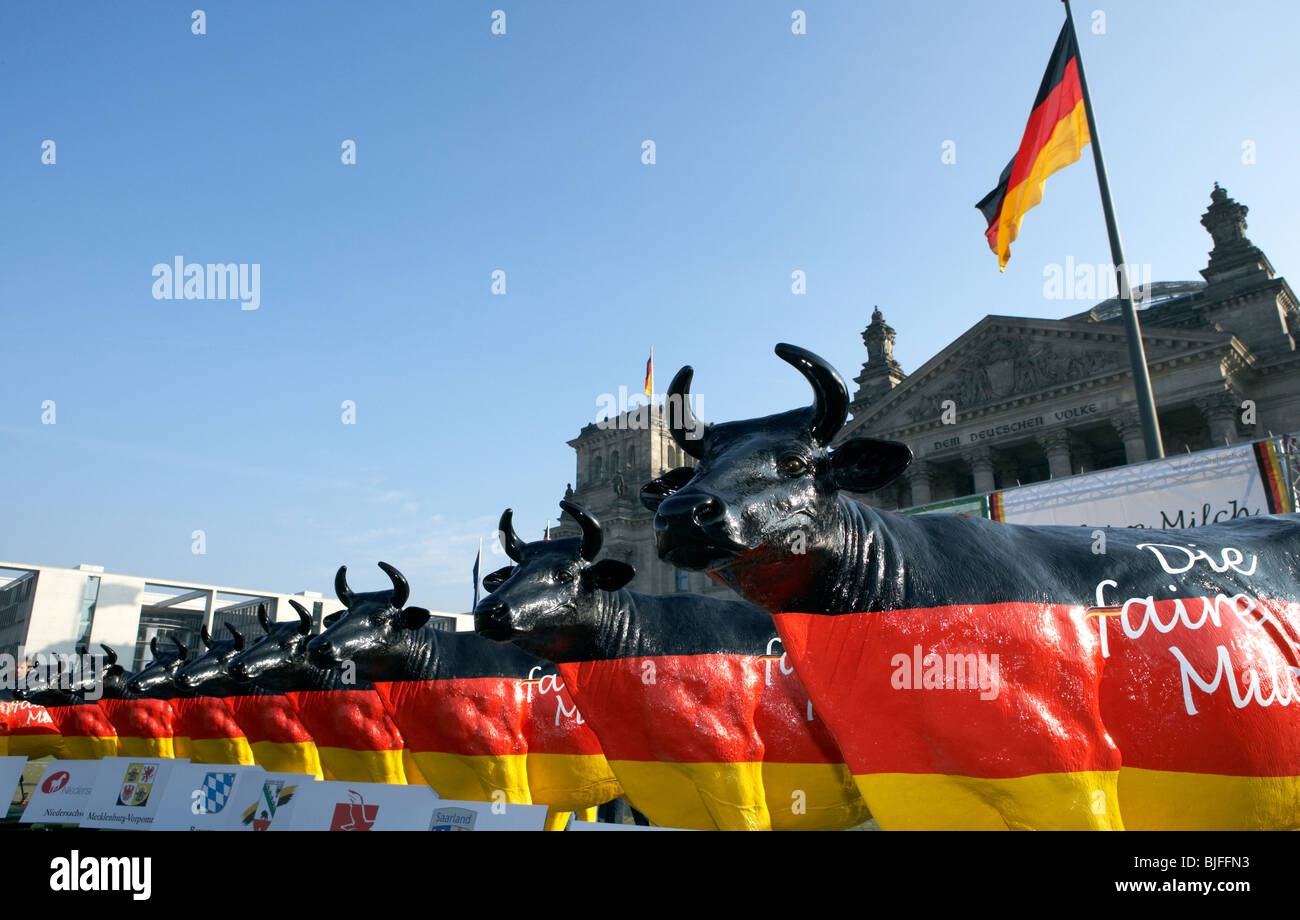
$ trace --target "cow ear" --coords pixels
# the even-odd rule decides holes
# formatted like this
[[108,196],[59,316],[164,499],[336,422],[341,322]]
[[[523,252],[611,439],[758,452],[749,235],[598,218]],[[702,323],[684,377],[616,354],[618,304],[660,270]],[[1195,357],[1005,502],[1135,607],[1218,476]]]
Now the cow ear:
[[508,565],[485,575],[483,578],[483,586],[490,593],[498,589],[504,582],[510,578],[514,570],[514,566]]
[[652,511],[657,511],[659,504],[666,498],[685,486],[694,475],[694,467],[681,467],[671,470],[643,485],[640,491],[640,500],[643,506]]
[[322,625],[324,628],[328,628],[348,613],[348,608],[343,608],[324,617],[322,621]]
[[867,438],[854,438],[840,445],[831,453],[831,466],[835,484],[839,489],[855,492],[869,492],[880,488],[897,478],[911,462],[913,454],[910,448],[903,443]]
[[636,573],[635,568],[626,563],[611,559],[603,559],[588,567],[582,572],[582,580],[585,585],[607,591],[617,591],[630,582]]
[[425,608],[408,606],[403,608],[400,614],[403,627],[412,630],[418,630],[427,623],[431,616],[431,612]]

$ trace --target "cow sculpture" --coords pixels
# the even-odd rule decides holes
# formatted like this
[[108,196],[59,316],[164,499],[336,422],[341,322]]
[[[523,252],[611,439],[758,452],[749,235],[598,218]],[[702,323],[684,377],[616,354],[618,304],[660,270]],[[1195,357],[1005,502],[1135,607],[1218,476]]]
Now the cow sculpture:
[[199,635],[206,651],[176,668],[171,679],[175,692],[171,700],[175,718],[175,752],[177,757],[185,757],[196,763],[236,764],[251,765],[255,763],[251,745],[224,698],[235,682],[226,672],[226,663],[245,647],[243,636],[227,622],[230,638],[214,639],[204,624]]
[[32,760],[48,756],[59,758],[67,757],[67,750],[56,723],[44,706],[19,697],[15,691],[0,689],[0,721],[4,726],[7,754],[14,756],[25,756]]
[[376,782],[421,785],[427,783],[373,685],[339,668],[320,668],[309,659],[310,616],[299,609],[300,621],[263,624],[269,635],[230,660],[229,669],[232,678],[285,696],[315,743],[324,779],[357,782]]
[[685,568],[705,570],[770,612],[813,703],[830,726],[870,808],[882,827],[1049,828],[1299,828],[1300,807],[1300,516],[1255,517],[1183,531],[1020,526],[955,515],[902,516],[865,506],[842,493],[875,491],[902,473],[912,456],[903,444],[861,437],[830,447],[848,415],[844,381],[823,359],[801,348],[779,344],[776,354],[802,372],[816,394],[812,407],[753,420],[702,426],[689,410],[690,367],[682,368],[669,388],[672,436],[698,465],[670,472],[643,487],[662,559]]
[[[175,649],[160,648],[156,635],[149,643],[153,659],[137,674],[130,676],[118,662],[117,655],[111,648],[105,647],[108,656],[101,676],[102,696],[98,703],[107,715],[118,735],[118,755],[132,757],[174,757],[174,714],[169,699],[172,694],[171,675],[183,661],[185,650],[178,642]],[[138,687],[135,691],[128,689],[128,682]]]
[[524,543],[514,532],[511,509],[504,511],[499,526],[503,546],[515,565],[494,572],[484,583],[492,592],[475,608],[476,631],[490,639],[512,642],[532,654],[556,663],[565,687],[596,734],[632,805],[662,826],[696,829],[832,829],[852,827],[870,817],[826,726],[815,718],[806,694],[779,651],[771,615],[752,604],[684,593],[656,597],[623,589],[636,570],[613,558],[596,561],[604,539],[600,523],[584,509],[564,500],[559,505],[581,525],[582,537]]
[[[242,666],[236,664],[255,648],[264,645],[273,629],[265,604],[259,604],[257,618],[264,634],[228,660],[221,685],[223,700],[248,740],[252,750],[254,762],[269,771],[308,774],[320,779],[324,778],[319,752],[308,729],[288,696],[264,688],[249,680]],[[284,625],[296,634],[307,635],[311,627],[311,617],[301,605],[290,599],[300,618]]]
[[70,759],[94,759],[116,756],[118,748],[117,734],[105,712],[97,703],[100,693],[98,682],[102,665],[93,674],[61,673],[44,684],[15,692],[15,697],[44,707],[62,739],[58,756]]
[[547,829],[562,829],[571,811],[586,812],[623,794],[594,734],[562,688],[545,695],[535,681],[557,682],[554,667],[510,646],[500,646],[474,634],[439,631],[428,625],[429,610],[405,606],[410,587],[398,569],[380,562],[393,584],[392,590],[355,594],[347,584],[345,566],[336,575],[336,593],[348,612],[308,645],[313,659],[320,667],[337,667],[346,661],[355,665],[358,677],[372,681],[406,738],[429,783],[443,798],[548,805]]

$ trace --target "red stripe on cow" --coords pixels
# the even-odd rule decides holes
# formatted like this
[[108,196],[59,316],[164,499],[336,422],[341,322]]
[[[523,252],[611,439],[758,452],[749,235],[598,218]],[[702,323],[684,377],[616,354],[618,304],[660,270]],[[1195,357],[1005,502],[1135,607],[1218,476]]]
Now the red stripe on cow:
[[8,725],[8,734],[12,736],[38,736],[43,735],[58,736],[59,730],[45,706],[23,701],[0,701],[0,707],[4,708]]
[[382,701],[373,690],[327,690],[323,691],[295,691],[287,694],[318,747],[329,747],[357,750],[382,751],[403,749],[403,736],[389,718]]
[[575,701],[589,720],[596,720],[604,753],[609,760],[658,761],[689,763],[736,763],[761,761],[765,750],[758,736],[755,713],[766,683],[757,656],[727,655],[691,655],[617,659],[563,663],[557,665]]
[[111,738],[117,734],[106,713],[95,703],[81,703],[71,705],[46,707],[60,734],[66,737],[80,737]]
[[267,695],[242,695],[223,698],[225,703],[250,742],[295,743],[311,742],[313,738],[306,728],[292,702],[285,695],[271,694]]
[[[1254,601],[1242,595],[1235,599],[1131,599],[1087,616],[1081,607],[1016,603],[910,609],[834,616],[783,612],[774,617],[783,641],[854,773],[933,773],[1001,778],[1053,772],[1115,769],[1121,765],[1156,770],[1247,776],[1300,776],[1300,682],[1289,669],[1300,621],[1295,604]],[[975,686],[957,687],[948,661],[976,662]]]
[[194,740],[214,740],[244,738],[244,734],[231,711],[221,698],[214,697],[175,698],[171,702],[175,714],[174,731],[176,735]]
[[101,699],[97,704],[105,711],[120,737],[161,739],[174,737],[174,714],[169,701],[157,699]]

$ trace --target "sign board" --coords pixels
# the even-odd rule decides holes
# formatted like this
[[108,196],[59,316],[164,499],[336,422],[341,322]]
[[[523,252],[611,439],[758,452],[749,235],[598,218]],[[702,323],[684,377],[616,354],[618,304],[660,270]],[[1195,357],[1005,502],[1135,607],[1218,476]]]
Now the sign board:
[[[4,808],[6,812],[12,800],[27,761],[26,756],[2,756],[0,760],[0,789],[7,790],[8,799],[4,801]],[[0,812],[1,817],[5,812]]]
[[244,773],[265,773],[262,767],[246,765],[202,764],[188,763],[177,767],[163,792],[157,815],[150,829],[178,831],[226,831],[229,817],[227,809],[231,804],[236,780]]
[[1267,440],[1257,443],[1194,453],[1021,487],[1000,493],[990,502],[995,518],[1009,523],[1131,527],[1177,529],[1198,527],[1257,515],[1292,511],[1286,489],[1272,480],[1270,468],[1280,469],[1275,443]]
[[484,831],[543,830],[547,811],[547,806],[463,801],[440,799],[435,804],[430,830],[439,831]]
[[55,760],[48,764],[30,796],[21,823],[81,823],[85,816],[93,788],[99,775],[103,761],[97,760]]
[[111,757],[102,759],[81,825],[87,827],[146,830],[154,823],[169,779],[179,766],[190,763],[187,759],[132,757]]
[[380,831],[393,830],[421,831],[429,829],[438,797],[428,785],[410,785],[322,781],[305,784],[300,790],[300,801],[295,805],[292,830],[331,831]]
[[654,826],[643,826],[631,824],[600,822],[590,822],[573,820],[569,824],[566,830],[583,832],[600,831],[669,831],[680,829]]
[[1197,527],[1264,514],[1287,513],[1295,510],[1286,459],[1288,451],[1295,452],[1294,438],[1284,437],[1127,465],[996,492],[902,509],[905,514],[961,513],[1015,524],[1180,529]]
[[296,810],[305,788],[317,782],[309,775],[294,773],[274,773],[262,771],[246,771],[238,774],[222,813],[226,816],[221,829],[239,831],[290,831]]

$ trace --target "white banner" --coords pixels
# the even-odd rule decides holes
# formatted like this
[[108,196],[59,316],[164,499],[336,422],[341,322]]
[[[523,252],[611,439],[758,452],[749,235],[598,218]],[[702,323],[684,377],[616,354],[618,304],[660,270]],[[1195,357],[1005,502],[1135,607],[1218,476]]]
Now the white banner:
[[29,798],[27,806],[21,819],[22,823],[80,823],[84,818],[91,794],[102,765],[102,760],[55,760],[48,765]]
[[187,763],[175,769],[163,793],[158,812],[150,830],[177,831],[227,831],[230,816],[228,812],[237,779],[244,773],[265,774],[261,766]]
[[305,789],[318,782],[312,777],[304,774],[247,771],[239,774],[222,812],[225,818],[221,829],[248,831],[286,831],[291,829],[295,812]]
[[[1270,513],[1270,500],[1254,447],[1250,444],[1169,457],[1159,461],[1131,465],[1010,489],[994,496],[993,518],[1016,524],[1104,526],[1183,529]],[[1001,513],[995,507],[1000,499]]]
[[547,808],[540,805],[529,805],[459,801],[443,799],[437,801],[429,829],[436,831],[482,831],[543,830]]
[[429,829],[438,797],[429,786],[324,781],[311,783],[301,788],[301,800],[295,805],[292,830],[329,831],[379,831],[392,830],[423,831]]
[[145,830],[152,825],[158,812],[168,780],[178,767],[190,763],[187,759],[128,757],[111,757],[102,759],[81,825],[87,827]]

